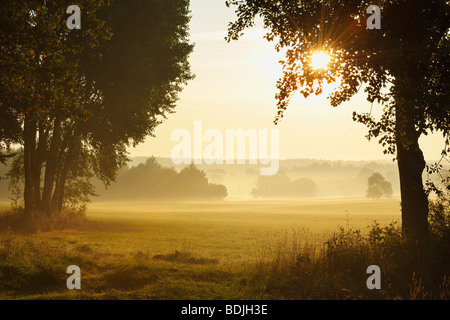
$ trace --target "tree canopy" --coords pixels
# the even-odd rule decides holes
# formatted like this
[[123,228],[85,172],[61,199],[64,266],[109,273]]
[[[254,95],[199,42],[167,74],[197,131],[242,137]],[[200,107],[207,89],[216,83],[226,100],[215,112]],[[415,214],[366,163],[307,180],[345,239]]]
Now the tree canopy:
[[[411,116],[420,127],[420,134],[429,129],[449,131],[450,112],[448,106],[450,99],[449,69],[450,37],[450,13],[449,4],[444,0],[419,1],[389,0],[368,1],[354,0],[311,0],[307,1],[287,0],[268,1],[262,0],[247,0],[245,1],[227,1],[228,6],[236,5],[237,20],[229,25],[228,41],[239,39],[245,29],[254,26],[256,17],[261,16],[267,32],[265,38],[270,41],[276,41],[275,50],[286,50],[286,59],[282,61],[283,77],[277,84],[278,113],[276,121],[283,117],[283,112],[287,107],[292,94],[299,92],[305,96],[322,93],[323,84],[341,80],[339,88],[328,96],[333,107],[351,99],[364,84],[369,102],[377,101],[386,105],[386,116],[390,113],[392,104],[399,86],[406,81],[420,80],[421,91],[413,92],[410,87],[408,93],[415,103]],[[382,30],[366,30],[367,8],[371,5],[380,5],[382,14]],[[331,57],[330,65],[324,70],[316,69],[311,66],[312,54],[317,51],[327,52]],[[380,121],[371,131],[371,135],[378,136],[383,132]],[[384,125],[391,125],[387,116],[384,120]],[[382,141],[390,142],[387,137]]]

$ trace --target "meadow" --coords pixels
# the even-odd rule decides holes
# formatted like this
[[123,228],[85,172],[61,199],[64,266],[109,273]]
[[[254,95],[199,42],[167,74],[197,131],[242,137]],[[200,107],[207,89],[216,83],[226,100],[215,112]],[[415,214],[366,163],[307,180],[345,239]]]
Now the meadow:
[[[131,203],[109,202],[91,204],[88,209],[86,222],[73,229],[23,234],[6,230],[0,233],[0,299],[268,299],[290,298],[289,293],[274,293],[266,289],[272,280],[261,277],[262,267],[282,257],[294,254],[296,259],[304,252],[314,255],[323,250],[324,244],[331,235],[342,230],[359,229],[364,235],[375,220],[383,226],[400,219],[399,199],[376,201],[364,199],[324,199],[318,200],[229,201],[217,202],[135,202]],[[66,286],[66,268],[72,264],[81,268],[81,290],[68,290]],[[9,205],[2,202],[3,209]],[[360,273],[366,278],[364,269]],[[365,289],[364,280],[360,285]]]

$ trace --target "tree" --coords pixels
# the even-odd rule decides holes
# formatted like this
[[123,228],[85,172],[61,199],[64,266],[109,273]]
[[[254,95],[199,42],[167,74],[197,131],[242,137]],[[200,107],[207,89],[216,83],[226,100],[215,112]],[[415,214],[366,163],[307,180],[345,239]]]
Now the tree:
[[[73,203],[74,196],[83,199],[93,193],[89,179],[95,175],[107,185],[114,181],[117,171],[128,161],[126,147],[142,142],[169,113],[173,112],[179,93],[192,76],[187,58],[193,49],[187,38],[189,17],[188,0],[141,0],[127,1],[123,0],[109,1],[82,0],[77,3],[81,9],[82,21],[82,30],[69,30],[66,25],[68,1],[25,0],[2,2],[0,6],[0,113],[9,115],[8,131],[2,130],[1,143],[7,144],[18,139],[23,146],[25,212],[29,216],[36,211],[49,213],[61,211],[65,203]],[[3,132],[10,132],[7,137]]]
[[164,167],[152,156],[146,162],[130,168],[124,167],[118,175],[116,183],[99,195],[102,197],[116,199],[137,200],[186,199],[218,199],[223,200],[227,195],[227,188],[223,185],[209,183],[208,179],[204,171],[200,170],[193,164],[184,168],[178,173],[174,168]]
[[378,172],[377,172],[373,174],[368,178],[368,187],[367,194],[366,192],[367,197],[374,199],[379,199],[382,197],[392,197],[393,192],[391,183],[388,181],[386,181],[384,177]]
[[202,170],[199,170],[193,163],[181,170],[172,183],[172,188],[179,197],[184,198],[199,199],[206,198],[223,199],[228,196],[227,188],[223,185],[209,183],[206,173]]
[[[320,94],[324,84],[342,79],[338,89],[327,97],[333,107],[349,100],[364,84],[368,102],[379,102],[383,108],[381,119],[376,119],[370,114],[354,114],[354,120],[367,125],[369,129],[368,138],[378,138],[387,153],[396,154],[400,178],[402,205],[402,229],[411,239],[426,240],[428,233],[428,198],[422,182],[422,174],[426,164],[418,142],[420,137],[430,132],[441,131],[445,137],[446,147],[444,154],[450,151],[450,107],[450,4],[445,0],[380,0],[376,1],[346,0],[312,0],[308,1],[288,0],[267,1],[263,0],[248,0],[244,1],[227,1],[227,6],[236,5],[237,20],[229,25],[228,41],[239,39],[245,29],[254,26],[256,16],[261,16],[267,32],[265,38],[270,41],[276,40],[276,50],[286,50],[286,59],[282,62],[283,76],[277,83],[278,112],[275,123],[281,119],[292,95],[298,91],[306,97],[312,94]],[[380,30],[371,30],[366,28],[367,8],[371,5],[379,5],[382,13],[382,25]],[[316,69],[311,66],[311,56],[319,51],[328,53],[331,58],[328,68]]]
[[[0,89],[2,93],[0,105],[4,112],[9,109],[11,116],[7,124],[19,124],[19,142],[23,145],[24,179],[24,195],[25,211],[30,217],[34,210],[42,209],[49,212],[52,192],[54,187],[58,163],[58,151],[62,146],[61,142],[65,127],[83,119],[86,111],[77,100],[76,89],[81,89],[75,57],[88,45],[95,46],[100,38],[108,38],[108,29],[100,27],[102,23],[95,15],[100,6],[109,4],[108,0],[102,4],[92,0],[81,1],[80,6],[87,12],[84,16],[86,28],[84,33],[70,33],[65,24],[65,10],[68,5],[67,1],[49,1],[29,0],[1,2],[0,29],[0,66],[3,72],[0,77]],[[41,190],[41,179],[43,183]]]

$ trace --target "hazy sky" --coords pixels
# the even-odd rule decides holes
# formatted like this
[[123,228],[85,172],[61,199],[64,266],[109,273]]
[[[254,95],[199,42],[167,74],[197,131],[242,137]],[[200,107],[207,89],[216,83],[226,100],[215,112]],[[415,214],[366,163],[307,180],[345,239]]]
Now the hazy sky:
[[[381,146],[374,141],[368,142],[365,137],[367,130],[364,125],[352,122],[352,111],[368,112],[371,106],[360,93],[350,101],[336,108],[331,107],[326,97],[313,97],[306,99],[298,95],[293,98],[284,118],[276,127],[273,123],[276,112],[276,83],[281,73],[281,68],[277,61],[284,57],[275,55],[274,44],[262,38],[264,32],[261,27],[248,31],[246,37],[236,42],[226,43],[224,39],[228,23],[235,18],[234,9],[226,8],[224,0],[191,0],[192,19],[190,24],[191,38],[195,45],[194,51],[190,58],[192,70],[197,76],[182,92],[175,114],[169,115],[168,119],[155,130],[156,137],[149,137],[146,142],[130,150],[131,156],[161,156],[170,157],[172,148],[178,143],[171,141],[172,131],[182,128],[189,130],[193,135],[194,121],[203,121],[203,131],[212,128],[221,130],[225,134],[225,129],[265,129],[278,128],[280,136],[280,158],[312,158],[338,160],[355,160],[392,159],[390,155],[383,155]],[[438,159],[443,145],[442,135],[422,139],[421,145],[427,159]],[[374,113],[381,111],[374,105]]]

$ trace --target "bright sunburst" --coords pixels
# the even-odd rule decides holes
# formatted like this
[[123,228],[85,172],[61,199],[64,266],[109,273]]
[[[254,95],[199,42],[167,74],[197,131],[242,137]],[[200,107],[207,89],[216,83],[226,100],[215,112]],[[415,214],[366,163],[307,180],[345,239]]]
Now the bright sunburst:
[[323,52],[316,52],[312,54],[311,65],[313,69],[318,70],[323,69],[323,70],[327,69],[329,63],[331,59],[330,55],[327,54]]

